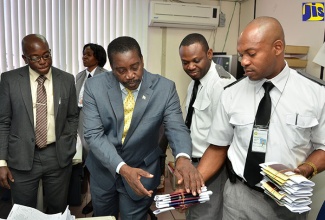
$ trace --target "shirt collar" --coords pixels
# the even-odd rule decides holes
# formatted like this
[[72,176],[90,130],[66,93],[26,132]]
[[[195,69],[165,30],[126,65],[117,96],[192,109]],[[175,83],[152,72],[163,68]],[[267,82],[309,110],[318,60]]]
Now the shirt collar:
[[[120,83],[119,83],[121,91],[125,94],[127,94],[126,87],[125,87]],[[134,92],[138,92],[139,91],[141,87],[142,81],[141,81],[137,89],[131,91]]]
[[[35,81],[36,83],[37,78],[41,75],[39,74],[35,71],[29,67],[29,71],[30,77],[33,82]],[[46,76],[46,77],[50,82],[52,79],[52,68],[50,68],[48,73],[44,75]]]
[[282,93],[285,87],[288,77],[289,77],[290,69],[288,66],[287,62],[285,61],[286,64],[282,71],[276,76],[273,78],[269,80],[264,78],[264,79],[257,81],[250,80],[249,79],[250,83],[255,84],[256,92],[256,93],[260,93],[259,92],[262,87],[264,83],[264,82],[268,81],[272,82],[277,89]]
[[205,76],[201,79],[200,78],[200,83],[202,86],[202,87],[208,84],[208,83],[212,77],[215,77],[213,69],[215,68],[215,64],[212,60],[211,63],[211,64],[209,69]]
[[92,76],[94,76],[95,70],[96,72],[97,67],[95,67],[90,73],[86,68],[87,78],[89,74]]

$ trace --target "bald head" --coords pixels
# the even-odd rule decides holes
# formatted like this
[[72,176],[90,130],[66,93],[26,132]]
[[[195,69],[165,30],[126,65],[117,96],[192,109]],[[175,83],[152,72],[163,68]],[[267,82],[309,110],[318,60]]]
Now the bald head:
[[35,46],[35,44],[44,44],[48,47],[49,47],[48,43],[45,37],[41,35],[37,34],[30,34],[26,36],[22,39],[22,49],[24,54],[26,54],[26,51]]
[[282,27],[278,20],[274,18],[270,17],[258,17],[249,23],[245,28],[241,34],[238,39],[237,46],[237,50],[242,59],[241,64],[244,68],[246,77],[247,76],[252,80],[259,80],[265,78],[269,79],[274,77],[280,73],[285,66],[284,55],[285,43],[284,36],[284,32]]
[[52,65],[52,62],[51,51],[49,47],[48,43],[45,37],[41,35],[37,34],[32,34],[25,36],[22,40],[22,47],[23,53],[22,57],[27,65],[32,69],[39,74],[44,75],[48,73]]
[[282,27],[278,20],[272,17],[268,17],[264,16],[263,17],[259,17],[250,22],[246,27],[242,33],[240,37],[247,35],[249,37],[253,37],[254,40],[269,42],[273,43],[277,40],[281,40],[284,44],[285,43],[284,34],[283,28]]

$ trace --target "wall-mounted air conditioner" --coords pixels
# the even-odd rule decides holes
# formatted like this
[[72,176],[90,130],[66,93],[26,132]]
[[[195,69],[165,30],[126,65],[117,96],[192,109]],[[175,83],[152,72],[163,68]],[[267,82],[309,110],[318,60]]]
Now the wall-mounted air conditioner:
[[188,28],[203,29],[215,29],[218,27],[219,19],[219,15],[220,7],[218,6],[203,5],[183,3],[164,2],[158,1],[151,1],[149,8],[149,26],[166,27]]

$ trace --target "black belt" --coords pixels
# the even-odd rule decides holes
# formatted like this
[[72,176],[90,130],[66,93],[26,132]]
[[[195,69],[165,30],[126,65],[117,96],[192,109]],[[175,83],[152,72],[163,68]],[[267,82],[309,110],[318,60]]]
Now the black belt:
[[35,146],[35,150],[40,151],[44,150],[44,149],[55,145],[55,142],[54,142],[52,143],[51,143],[47,145],[46,146],[41,148],[36,145]]
[[192,162],[198,163],[201,159],[202,158],[191,158]]
[[264,193],[264,190],[262,188],[255,186],[251,186],[242,178],[237,175],[236,174],[237,179],[241,182],[243,183],[250,188],[262,193]]

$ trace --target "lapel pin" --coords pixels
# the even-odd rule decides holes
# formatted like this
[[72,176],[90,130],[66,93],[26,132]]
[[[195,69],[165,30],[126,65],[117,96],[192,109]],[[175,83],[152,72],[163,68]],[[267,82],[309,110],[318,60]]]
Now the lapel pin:
[[144,101],[146,98],[146,96],[143,95],[142,98]]

